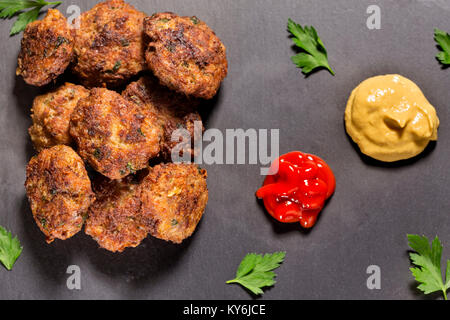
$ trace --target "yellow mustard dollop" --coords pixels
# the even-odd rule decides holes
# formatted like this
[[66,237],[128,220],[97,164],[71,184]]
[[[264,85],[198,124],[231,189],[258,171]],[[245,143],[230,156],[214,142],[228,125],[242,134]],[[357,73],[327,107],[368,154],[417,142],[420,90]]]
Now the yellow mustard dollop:
[[431,140],[437,140],[439,123],[435,108],[430,104],[420,89],[414,82],[400,75],[393,74],[373,77],[364,81],[354,89],[348,101],[345,113],[345,122],[347,132],[364,154],[381,161],[390,162],[411,158],[421,153]]

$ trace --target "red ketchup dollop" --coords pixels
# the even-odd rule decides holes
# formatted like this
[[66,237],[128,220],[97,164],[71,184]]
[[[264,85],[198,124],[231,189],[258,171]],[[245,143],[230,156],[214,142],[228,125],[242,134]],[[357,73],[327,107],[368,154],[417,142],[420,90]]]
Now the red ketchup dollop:
[[283,155],[273,162],[269,173],[276,173],[271,175],[266,176],[263,186],[255,193],[259,199],[263,199],[264,205],[270,215],[279,221],[285,223],[292,223],[299,222],[305,228],[309,228],[313,227],[317,219],[318,215],[323,208],[326,200],[334,193],[336,183],[334,175],[329,166],[320,157],[296,151]]

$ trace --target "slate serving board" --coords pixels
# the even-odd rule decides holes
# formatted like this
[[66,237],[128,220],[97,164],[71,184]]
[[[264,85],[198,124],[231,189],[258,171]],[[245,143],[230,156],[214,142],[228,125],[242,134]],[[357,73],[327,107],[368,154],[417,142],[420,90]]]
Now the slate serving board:
[[[308,232],[295,225],[278,224],[266,214],[253,194],[263,181],[258,165],[208,165],[210,199],[203,219],[193,237],[178,246],[149,238],[139,247],[117,255],[101,249],[84,232],[67,241],[56,241],[48,246],[32,218],[23,186],[26,165],[33,152],[27,130],[31,122],[29,115],[33,98],[43,91],[27,85],[14,75],[21,36],[8,37],[11,21],[0,21],[0,73],[0,196],[1,202],[0,223],[19,237],[25,249],[11,273],[0,267],[0,299],[251,299],[250,295],[238,286],[225,284],[232,276],[245,253],[286,250],[286,262],[279,268],[276,286],[266,292],[262,299],[420,299],[409,269],[406,233],[438,235],[446,246],[443,256],[450,257],[450,126],[449,103],[450,70],[442,69],[434,57],[437,52],[433,38],[434,27],[450,31],[450,1],[436,0],[363,1],[359,0],[222,0],[143,0],[130,2],[144,12],[172,11],[182,15],[195,15],[207,22],[227,46],[229,62],[229,74],[215,100],[203,112],[207,128],[280,129],[280,153],[298,150],[316,154],[325,159],[336,173],[337,191],[322,213],[316,226]],[[397,72],[416,82],[436,109],[440,118],[439,141],[418,158],[399,165],[381,165],[362,156],[345,133],[343,119],[347,98],[354,87],[369,76]],[[334,77],[324,70],[305,78],[289,59],[294,52],[285,26],[289,17],[300,23],[315,26],[329,53],[330,64],[337,73]],[[381,10],[381,30],[369,30],[366,26],[367,6],[377,4]],[[378,265],[381,269],[381,290],[369,290],[366,285],[368,265]],[[81,270],[81,290],[69,290],[66,285],[68,265],[78,265]],[[58,8],[64,12],[70,4],[77,4],[85,11],[95,5],[94,1],[69,0]]]

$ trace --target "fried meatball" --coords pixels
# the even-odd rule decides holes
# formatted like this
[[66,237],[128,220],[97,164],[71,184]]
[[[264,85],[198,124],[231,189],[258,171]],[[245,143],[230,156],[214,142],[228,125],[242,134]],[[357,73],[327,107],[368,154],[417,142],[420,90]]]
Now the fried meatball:
[[[197,99],[190,99],[167,88],[160,85],[156,77],[148,76],[143,76],[138,81],[132,83],[122,92],[122,96],[131,101],[150,110],[157,115],[158,119],[163,130],[163,134],[161,142],[161,156],[166,161],[171,161],[171,153],[173,149],[180,141],[172,141],[172,135],[176,129],[186,129],[190,135],[190,145],[183,149],[188,150],[192,158],[194,155],[194,125],[196,121],[201,130],[200,134],[204,130],[201,118],[195,107],[200,103]],[[180,150],[180,156],[184,155]]]
[[32,112],[31,116],[33,124],[29,129],[29,133],[34,146],[37,151],[57,145],[70,145],[72,141],[69,132],[69,127],[70,117],[79,100],[88,96],[90,91],[81,86],[69,83],[65,83],[64,85],[53,91],[36,97],[33,102]]
[[155,115],[148,110],[137,105],[127,100],[117,93],[103,88],[93,88],[88,97],[80,100],[71,116],[70,127],[70,133],[77,145],[79,154],[86,161],[97,171],[111,179],[119,179],[148,166],[149,159],[157,156],[160,150],[160,141],[162,132]]
[[91,87],[116,86],[121,84],[145,68],[143,36],[143,20],[146,15],[122,0],[110,0],[98,4],[88,11],[83,13],[78,21],[80,26],[76,31],[74,51],[75,51],[75,62],[73,71],[85,85]]
[[181,17],[171,13],[159,13],[144,19],[144,31],[150,40],[145,55],[148,66],[159,79],[162,84],[183,94],[199,98],[210,99],[216,95],[222,81],[227,76],[227,69],[226,48],[212,30],[203,22],[195,17]]
[[42,86],[47,84],[54,80],[65,71],[71,61],[72,61],[74,44],[73,32],[69,27],[66,18],[57,10],[53,9],[49,9],[44,19],[40,21],[35,21],[28,24],[24,32],[21,44],[21,48],[18,59],[18,66],[16,72],[17,75],[21,75],[26,83],[36,86]]
[[139,245],[143,239],[147,237],[149,230],[154,228],[154,224],[153,220],[146,218],[141,211],[141,201],[139,195],[139,187],[138,183],[132,175],[120,180],[112,180],[102,177],[94,181],[94,189],[96,196],[96,200],[89,210],[89,216],[86,222],[85,233],[89,235],[103,248],[113,252],[121,252],[128,247],[135,247]]
[[167,164],[158,165],[150,169],[150,173],[145,177],[141,184],[142,214],[154,220],[154,228],[149,230],[151,235],[160,239],[176,243],[180,243],[193,233],[202,216],[208,200],[208,193],[206,179],[207,175],[206,170],[199,169],[195,164],[175,164],[171,163]]
[[59,145],[49,149],[45,149],[38,155],[32,158],[27,167],[25,185],[32,213],[37,224],[46,237],[49,244],[56,238],[64,240],[70,238],[81,230],[90,205],[95,199],[94,193],[92,192],[91,183],[87,174],[83,161],[70,147]]

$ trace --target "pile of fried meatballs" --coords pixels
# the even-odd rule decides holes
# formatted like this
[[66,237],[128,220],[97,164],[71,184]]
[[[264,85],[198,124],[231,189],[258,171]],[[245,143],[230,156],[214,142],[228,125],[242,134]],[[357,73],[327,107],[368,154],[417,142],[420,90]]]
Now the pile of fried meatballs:
[[[171,153],[179,141],[172,139],[173,132],[181,127],[194,135],[194,123],[202,121],[197,109],[201,102],[214,97],[227,73],[226,47],[210,28],[196,17],[185,17],[170,13],[158,13],[148,16],[122,0],[109,0],[96,5],[69,24],[64,16],[56,9],[49,9],[44,19],[30,23],[24,32],[18,59],[17,75],[21,75],[26,83],[38,87],[54,84],[57,77],[69,70],[81,84],[67,83],[35,98],[31,111],[32,125],[28,130],[37,153],[27,165],[25,186],[34,219],[49,243],[56,239],[68,239],[85,228],[85,233],[91,236],[103,248],[113,252],[121,252],[128,247],[136,247],[149,235],[179,244],[193,233],[202,216],[208,200],[207,171],[191,163],[172,163]],[[190,148],[188,157],[194,157],[194,149]]]

